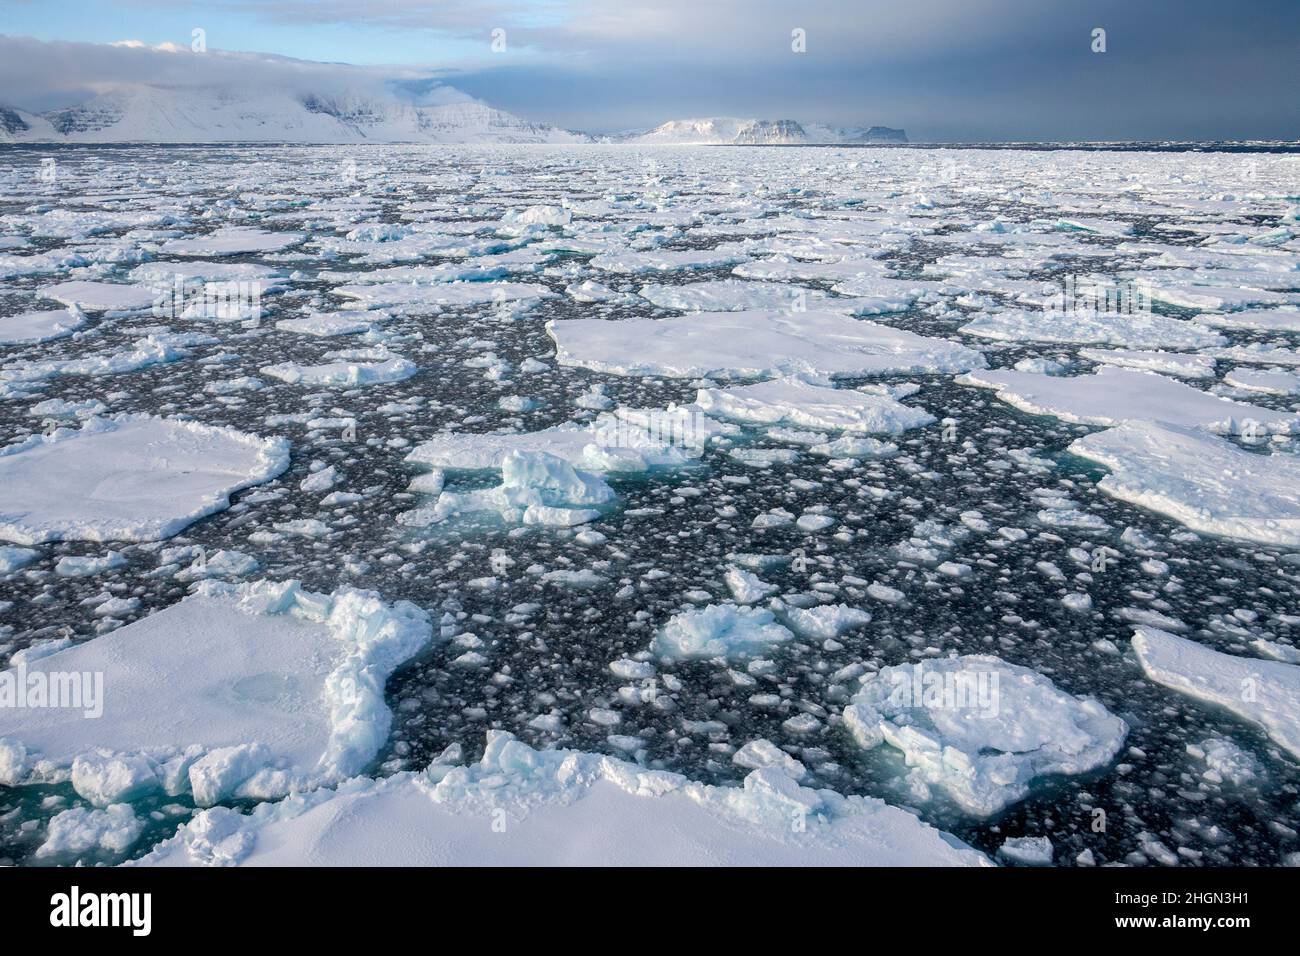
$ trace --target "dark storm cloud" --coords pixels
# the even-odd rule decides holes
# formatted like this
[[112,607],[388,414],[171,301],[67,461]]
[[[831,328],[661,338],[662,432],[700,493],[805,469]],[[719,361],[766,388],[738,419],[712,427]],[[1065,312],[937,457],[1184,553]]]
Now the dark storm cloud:
[[[917,140],[1300,138],[1298,58],[1300,3],[1295,0],[909,0],[465,0],[257,0],[177,1],[165,6],[221,15],[250,25],[249,38],[290,29],[310,38],[313,30],[355,30],[357,62],[383,63],[400,38],[431,38],[429,62],[384,67],[389,73],[442,75],[468,93],[531,119],[598,132],[648,126],[676,117],[730,115],[905,127]],[[67,48],[46,62],[30,55],[0,66],[6,91],[64,91],[157,70],[166,77],[182,69],[176,56],[98,46],[88,55]],[[255,55],[230,72],[337,82],[340,72],[370,82],[381,70],[349,71]],[[117,0],[116,7],[137,12],[163,9],[157,0]],[[506,31],[507,51],[493,55],[488,40],[497,27]],[[1092,52],[1092,30],[1106,30],[1106,53]],[[791,51],[791,30],[806,32],[806,53]],[[229,70],[231,60],[215,58],[200,69]]]

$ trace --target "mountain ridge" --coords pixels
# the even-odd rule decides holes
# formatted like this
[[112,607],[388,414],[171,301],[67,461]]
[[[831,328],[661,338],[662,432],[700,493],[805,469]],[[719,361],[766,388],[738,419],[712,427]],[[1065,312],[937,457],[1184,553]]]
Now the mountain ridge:
[[176,143],[187,144],[249,142],[318,144],[389,143],[607,143],[695,145],[755,145],[907,142],[905,131],[886,127],[835,127],[786,119],[749,119],[729,117],[671,120],[649,130],[600,137],[527,120],[468,97],[435,104],[415,102],[388,91],[382,94],[355,91],[258,92],[231,87],[185,87],[139,84],[112,89],[82,104],[33,113],[11,104],[0,104],[0,143]]

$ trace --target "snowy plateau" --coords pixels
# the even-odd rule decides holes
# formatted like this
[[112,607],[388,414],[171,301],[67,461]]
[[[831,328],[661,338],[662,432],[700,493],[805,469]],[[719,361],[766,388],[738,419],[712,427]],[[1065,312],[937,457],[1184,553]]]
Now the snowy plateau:
[[468,102],[423,105],[337,96],[240,99],[148,87],[42,115],[0,109],[0,337],[0,864],[174,866],[422,864],[1277,866],[1300,860],[1300,167],[1287,153],[909,148],[900,129],[831,129],[788,120],[688,119],[599,142]]

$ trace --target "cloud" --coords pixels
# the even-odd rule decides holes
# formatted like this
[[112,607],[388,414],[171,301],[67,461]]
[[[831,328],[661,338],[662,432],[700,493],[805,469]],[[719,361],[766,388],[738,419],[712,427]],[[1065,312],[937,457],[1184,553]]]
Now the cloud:
[[380,94],[385,90],[395,91],[414,101],[443,103],[470,97],[443,85],[425,69],[379,68],[315,62],[262,53],[242,53],[208,49],[203,53],[174,43],[148,44],[131,38],[102,44],[45,41],[0,35],[0,89],[5,99],[0,103],[37,112],[78,103],[116,88],[141,84],[172,87],[218,86],[245,90],[272,89],[323,94],[350,92]]
[[[392,50],[439,50],[445,59],[380,68],[318,63],[266,54],[212,52],[198,59],[183,46],[45,44],[9,38],[0,49],[0,95],[18,105],[39,109],[128,81],[176,84],[214,82],[361,90],[393,80],[409,95],[452,95],[445,84],[534,121],[596,131],[627,129],[687,116],[728,115],[906,127],[915,140],[1300,138],[1294,102],[1294,37],[1300,33],[1300,5],[1293,0],[1079,0],[1070,4],[1033,0],[509,0],[201,0],[103,0],[135,24],[166,8],[218,27],[220,35],[253,44],[282,42],[305,54],[346,34],[348,55],[370,63],[392,58]],[[1106,54],[1091,53],[1091,31],[1101,25],[1109,34]],[[492,30],[506,30],[505,55],[490,52]],[[791,50],[791,30],[806,33],[806,53]]]

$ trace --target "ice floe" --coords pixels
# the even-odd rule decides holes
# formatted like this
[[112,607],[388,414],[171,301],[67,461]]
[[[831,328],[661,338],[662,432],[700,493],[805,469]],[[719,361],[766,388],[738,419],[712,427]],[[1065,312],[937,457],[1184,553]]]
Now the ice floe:
[[1144,673],[1153,681],[1204,702],[1216,705],[1259,727],[1274,741],[1293,755],[1300,757],[1300,666],[1222,653],[1200,643],[1149,626],[1140,626],[1135,631],[1132,644]]
[[1155,373],[1104,365],[1091,375],[1065,377],[998,369],[975,371],[960,377],[961,383],[996,389],[999,399],[1031,414],[1052,415],[1071,422],[1100,425],[1115,425],[1128,421],[1157,421],[1178,425],[1188,425],[1231,434],[1252,430],[1288,433],[1300,422],[1300,413],[1279,411],[1224,399]]
[[1277,452],[1270,454],[1249,451],[1198,428],[1142,421],[1133,421],[1076,440],[1068,450],[1106,466],[1111,472],[1099,481],[1100,490],[1116,498],[1164,514],[1196,531],[1277,546],[1300,546],[1300,456]]
[[907,406],[887,396],[856,390],[831,387],[829,381],[805,375],[795,375],[757,383],[721,389],[699,389],[695,402],[704,412],[719,418],[754,425],[772,425],[787,424],[807,428],[849,432],[899,435],[908,430],[933,423],[934,417],[922,409]]
[[566,750],[536,751],[506,733],[491,731],[483,758],[469,767],[436,763],[420,773],[403,772],[383,780],[358,778],[333,790],[295,796],[242,814],[224,807],[205,811],[139,862],[153,866],[273,865],[719,865],[990,866],[986,856],[902,810],[876,799],[802,787],[779,764],[752,770],[740,788],[694,783],[680,774],[648,769],[608,756]]
[[[237,797],[271,800],[292,792],[335,784],[364,771],[388,737],[391,715],[384,700],[384,685],[392,671],[431,644],[432,629],[426,614],[408,602],[387,605],[373,592],[342,588],[332,594],[309,593],[294,582],[259,582],[236,586],[206,581],[193,596],[120,629],[0,673],[0,691],[11,695],[0,746],[0,784],[13,785],[70,781],[78,795],[100,808],[154,794],[188,795],[201,807]],[[39,685],[51,686],[62,675],[97,678],[75,707],[25,706],[15,701]]]
[[669,377],[759,378],[799,372],[840,376],[892,373],[956,373],[984,367],[984,357],[965,346],[864,320],[826,312],[781,313],[761,312],[700,313],[658,320],[634,319],[612,322],[590,318],[548,322],[545,328],[555,343],[560,364],[620,375],[659,375]]
[[282,439],[258,437],[232,429],[208,426],[193,422],[145,416],[128,416],[116,419],[89,418],[79,430],[59,429],[0,449],[0,538],[26,544],[56,540],[143,541],[167,538],[201,518],[227,507],[231,493],[274,478],[289,466],[289,444]]
[[1093,698],[1074,696],[1058,689],[1043,675],[992,656],[970,655],[892,666],[863,676],[860,688],[844,711],[845,724],[862,747],[870,749],[886,743],[904,753],[913,783],[923,794],[930,786],[941,791],[966,813],[988,817],[1027,797],[1036,779],[1053,775],[1089,773],[1111,762],[1126,738],[1128,726]]
[[85,316],[73,306],[67,309],[30,312],[0,318],[0,345],[33,344],[51,341],[69,336],[85,324]]

